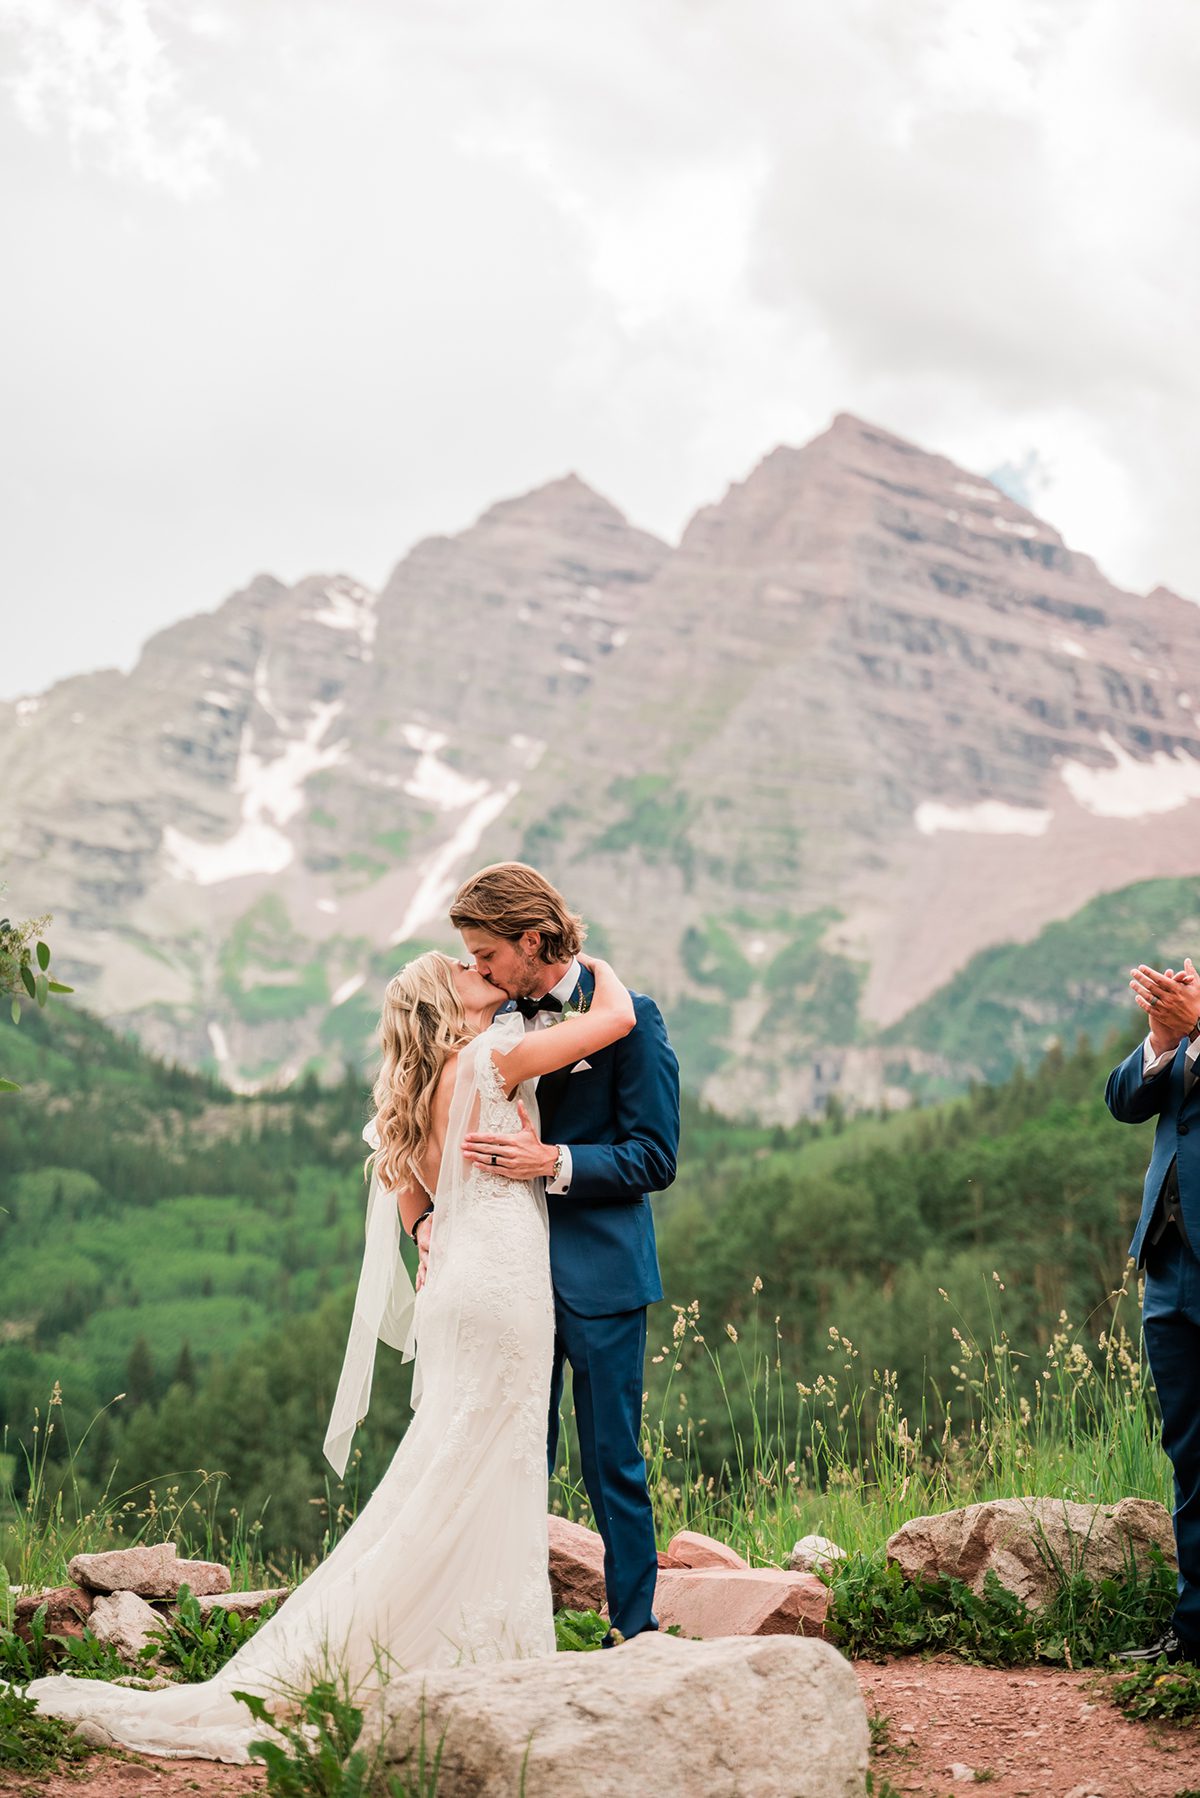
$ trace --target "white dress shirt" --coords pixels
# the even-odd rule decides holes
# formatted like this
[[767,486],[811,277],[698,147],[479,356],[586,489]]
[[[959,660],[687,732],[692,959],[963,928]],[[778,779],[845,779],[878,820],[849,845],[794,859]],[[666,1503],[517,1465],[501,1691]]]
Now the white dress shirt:
[[[1150,1037],[1146,1037],[1143,1052],[1143,1079],[1150,1079],[1163,1070],[1173,1060],[1178,1048],[1178,1044],[1156,1057],[1152,1049]],[[1200,1057],[1200,1035],[1189,1044],[1186,1055],[1185,1082],[1189,1084],[1197,1077],[1197,1062]]]
[[[565,1007],[573,996],[581,976],[581,967],[577,958],[572,958],[569,968],[562,978],[546,994],[555,998]],[[552,1195],[565,1195],[569,1190],[572,1177],[572,1160],[569,1146],[560,1143],[562,1162],[559,1178],[555,1181],[547,1181],[546,1192]],[[555,1014],[548,1011],[540,1011],[525,1020],[526,1031],[549,1027],[555,1023]]]

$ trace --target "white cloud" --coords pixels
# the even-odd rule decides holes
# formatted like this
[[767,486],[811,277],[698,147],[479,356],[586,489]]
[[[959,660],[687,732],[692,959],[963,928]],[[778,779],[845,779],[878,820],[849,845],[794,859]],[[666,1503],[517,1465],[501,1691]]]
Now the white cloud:
[[[180,68],[169,52],[163,33],[171,12],[163,0],[0,0],[0,28],[14,40],[17,68],[5,81],[19,118],[32,131],[44,134],[63,131],[79,161],[97,164],[113,175],[132,176],[184,200],[214,188],[223,166],[253,162],[249,142],[218,113],[186,97]],[[195,11],[184,19],[185,28],[198,37],[218,38],[226,34],[220,13]]]
[[[18,134],[0,106],[0,202],[13,217],[22,286],[0,293],[0,326],[24,351],[12,378],[0,481],[21,499],[9,573],[34,602],[79,604],[49,670],[32,644],[15,644],[9,691],[34,691],[48,674],[131,657],[140,636],[268,565],[286,578],[343,568],[376,587],[414,537],[461,527],[493,500],[575,468],[640,522],[669,537],[778,441],[802,442],[845,408],[978,469],[1027,480],[1036,510],[1130,587],[1166,583],[1200,598],[1200,438],[1197,434],[1200,238],[1179,226],[1200,210],[1199,45],[1189,0],[1138,10],[1119,0],[881,0],[817,8],[770,0],[614,0],[602,10],[543,0],[300,0],[97,0],[0,0],[17,54],[10,89],[33,131]],[[253,182],[234,179],[249,118],[261,157]],[[163,209],[156,197],[208,189],[211,205]]]

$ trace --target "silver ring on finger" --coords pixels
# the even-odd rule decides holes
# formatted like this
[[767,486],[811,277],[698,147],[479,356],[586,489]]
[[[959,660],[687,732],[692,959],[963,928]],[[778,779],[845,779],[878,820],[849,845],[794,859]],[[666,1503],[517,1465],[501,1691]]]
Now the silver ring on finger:
[[1148,1004],[1152,1009],[1158,1002],[1157,996],[1151,996],[1148,1000]]

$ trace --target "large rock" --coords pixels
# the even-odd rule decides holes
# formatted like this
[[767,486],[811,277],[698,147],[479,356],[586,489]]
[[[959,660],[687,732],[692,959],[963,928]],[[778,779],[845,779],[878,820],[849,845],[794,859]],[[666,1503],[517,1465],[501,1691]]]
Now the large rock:
[[678,1627],[684,1637],[709,1638],[735,1636],[793,1635],[822,1636],[830,1600],[829,1589],[813,1575],[776,1569],[710,1568],[666,1569],[659,1572],[655,1595],[655,1610],[662,1628]]
[[151,1632],[164,1630],[164,1620],[147,1601],[130,1590],[97,1595],[88,1624],[98,1641],[111,1644],[121,1659],[129,1666],[137,1667],[139,1653],[148,1643]]
[[176,1547],[173,1543],[165,1542],[160,1544],[145,1544],[125,1549],[76,1555],[68,1565],[71,1578],[94,1592],[131,1591],[144,1598],[174,1598],[181,1581]]
[[604,1559],[603,1541],[597,1533],[552,1513],[548,1518],[550,1580],[555,1608],[582,1611],[599,1611],[605,1606]]
[[653,1791],[751,1798],[863,1798],[869,1734],[865,1708],[852,1668],[831,1646],[809,1640],[692,1643],[649,1633],[609,1653],[575,1654],[406,1675],[393,1682],[367,1719],[358,1745],[369,1754],[381,1744],[385,1763],[415,1772],[422,1739],[428,1756],[441,1745],[438,1798],[556,1798],[582,1788],[590,1798],[623,1798]]
[[994,1499],[944,1513],[912,1519],[889,1539],[887,1554],[909,1580],[954,1576],[981,1594],[988,1571],[994,1572],[1000,1583],[1034,1609],[1052,1600],[1060,1585],[1060,1570],[1085,1572],[1093,1580],[1126,1572],[1131,1560],[1144,1572],[1156,1547],[1173,1566],[1176,1558],[1170,1514],[1156,1502],[1130,1498],[1113,1505],[1094,1505],[1047,1498]]
[[666,1553],[667,1566],[697,1569],[706,1568],[746,1569],[750,1563],[725,1544],[702,1533],[684,1530],[676,1533],[669,1544]]
[[47,1608],[44,1628],[47,1635],[60,1635],[81,1638],[93,1607],[94,1599],[92,1593],[76,1585],[67,1585],[57,1588],[23,1591],[14,1606],[13,1623],[14,1632],[28,1642],[31,1638],[31,1625],[34,1614],[44,1603]]

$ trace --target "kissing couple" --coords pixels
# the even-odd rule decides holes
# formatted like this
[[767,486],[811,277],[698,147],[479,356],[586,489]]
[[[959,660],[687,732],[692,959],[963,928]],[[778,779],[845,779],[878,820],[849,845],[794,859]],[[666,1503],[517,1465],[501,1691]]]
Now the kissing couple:
[[[244,1762],[262,1734],[234,1693],[259,1695],[276,1717],[291,1711],[297,1694],[332,1672],[359,1703],[395,1672],[544,1655],[556,1650],[546,1537],[548,1477],[556,1462],[564,1368],[570,1364],[584,1483],[604,1545],[610,1645],[652,1629],[658,1554],[640,1439],[647,1304],[662,1298],[650,1196],[674,1181],[679,1128],[679,1067],[656,1003],[626,989],[606,962],[583,955],[584,925],[549,881],[523,863],[488,867],[461,886],[449,913],[466,950],[461,960],[433,950],[401,968],[385,989],[380,1030],[383,1056],[374,1094],[365,1249],[348,1344],[324,1448],[339,1477],[368,1406],[377,1340],[415,1356],[412,1421],[371,1499],[325,1560],[210,1681],[150,1691],[56,1674],[28,1686],[44,1712],[98,1726],[114,1743],[142,1753]],[[420,1256],[415,1288],[400,1257],[401,1229],[413,1236]]]

